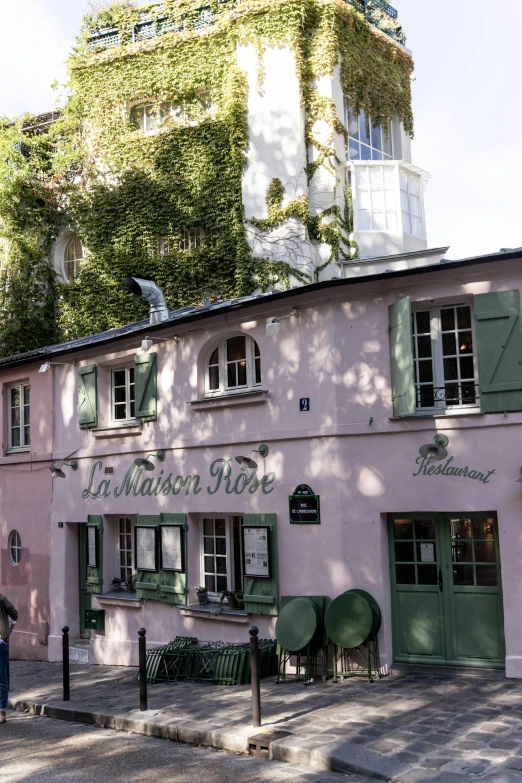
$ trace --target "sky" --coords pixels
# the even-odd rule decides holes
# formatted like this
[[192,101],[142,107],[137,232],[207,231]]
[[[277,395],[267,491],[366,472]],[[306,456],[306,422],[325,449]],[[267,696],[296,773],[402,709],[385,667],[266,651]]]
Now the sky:
[[[520,83],[520,31],[522,27],[522,3],[518,0],[493,3],[489,0],[393,0],[398,11],[416,64],[413,98],[415,137],[413,145],[413,162],[432,175],[425,194],[428,247],[451,246],[446,257],[454,259],[495,252],[503,248],[522,246],[522,105]],[[42,113],[55,107],[56,94],[49,85],[56,80],[64,84],[66,77],[64,62],[80,25],[82,14],[88,10],[88,0],[18,0],[15,4],[3,0],[0,15],[2,26],[0,53],[0,115],[12,117],[23,112]]]

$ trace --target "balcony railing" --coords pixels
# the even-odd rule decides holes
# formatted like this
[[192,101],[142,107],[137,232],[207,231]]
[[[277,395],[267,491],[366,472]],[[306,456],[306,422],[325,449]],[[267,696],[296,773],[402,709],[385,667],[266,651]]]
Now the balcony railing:
[[477,406],[479,401],[479,385],[471,381],[450,381],[443,387],[435,387],[430,384],[417,386],[416,390],[417,394],[417,408],[420,410],[437,408],[469,406]]
[[[134,43],[158,37],[170,32],[180,32],[191,29],[196,30],[211,28],[214,24],[216,15],[210,6],[202,6],[193,13],[183,18],[181,22],[174,23],[168,15],[162,16],[155,19],[143,18],[130,29],[106,28],[88,37],[88,45],[89,49],[103,50],[129,43]],[[398,14],[396,10],[384,0],[343,0],[348,4],[353,6],[373,24],[401,43],[403,39],[402,32],[398,35],[394,33],[394,27],[384,23],[379,19],[375,19],[371,14],[376,10],[381,11],[389,22],[396,23]],[[223,12],[241,4],[241,0],[218,0],[218,4],[223,6]]]

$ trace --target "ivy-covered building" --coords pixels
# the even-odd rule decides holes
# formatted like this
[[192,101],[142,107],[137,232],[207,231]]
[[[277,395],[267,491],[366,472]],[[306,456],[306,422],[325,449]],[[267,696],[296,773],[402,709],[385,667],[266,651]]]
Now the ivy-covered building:
[[0,134],[0,310],[0,350],[4,355],[121,326],[145,315],[142,303],[127,298],[122,282],[129,273],[155,282],[164,290],[169,306],[174,308],[339,277],[363,274],[384,264],[419,265],[441,257],[441,250],[427,252],[423,202],[424,173],[411,164],[410,138],[413,132],[410,86],[413,63],[395,10],[383,0],[211,0],[202,7],[201,0],[167,0],[143,7],[120,1],[84,18],[79,40],[69,59],[68,98],[60,114],[6,123]]

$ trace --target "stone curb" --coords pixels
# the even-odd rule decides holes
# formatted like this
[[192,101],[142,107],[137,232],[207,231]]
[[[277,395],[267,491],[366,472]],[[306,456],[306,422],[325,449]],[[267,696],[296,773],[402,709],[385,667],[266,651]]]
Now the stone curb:
[[[261,731],[252,728],[228,731],[216,726],[185,723],[180,727],[173,721],[154,722],[153,717],[140,712],[138,717],[130,717],[129,713],[119,714],[104,714],[47,703],[10,699],[8,707],[17,711],[72,722],[179,742],[241,753],[248,752],[249,738]],[[339,742],[327,748],[320,746],[316,740],[308,740],[291,736],[270,742],[270,759],[328,772],[347,772],[370,776],[383,781],[408,781],[406,773],[411,770],[411,765],[405,764],[358,745],[346,742]],[[454,780],[463,781],[463,776],[455,776]],[[442,779],[437,776],[432,779],[438,781]]]

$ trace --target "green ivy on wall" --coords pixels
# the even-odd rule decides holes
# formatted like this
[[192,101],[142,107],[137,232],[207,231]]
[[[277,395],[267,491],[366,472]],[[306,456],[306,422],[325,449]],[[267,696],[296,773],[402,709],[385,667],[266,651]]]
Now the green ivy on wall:
[[[211,0],[204,4],[215,17],[209,29],[194,29],[202,0],[167,0],[161,5],[135,7],[120,1],[84,18],[81,34],[69,61],[70,97],[51,133],[23,137],[30,149],[23,154],[13,148],[21,139],[20,124],[0,130],[0,149],[10,151],[0,159],[0,222],[1,252],[0,307],[6,318],[0,328],[0,351],[7,353],[112,328],[147,316],[147,303],[127,295],[122,283],[127,274],[152,279],[164,290],[170,308],[199,303],[203,290],[224,298],[245,295],[278,279],[283,285],[291,273],[306,283],[312,276],[292,271],[290,262],[253,257],[247,240],[241,186],[248,144],[246,76],[237,68],[237,44],[253,43],[258,54],[258,90],[263,91],[263,53],[271,46],[289,47],[294,52],[303,108],[306,114],[307,173],[310,183],[321,166],[336,175],[335,134],[347,135],[332,100],[320,95],[314,84],[340,64],[342,87],[356,110],[364,109],[374,122],[384,125],[397,115],[409,133],[413,132],[410,86],[413,65],[408,55],[369,25],[363,17],[342,0],[246,0],[239,5]],[[292,217],[302,222],[310,241],[330,245],[330,259],[353,257],[350,192],[345,192],[345,210],[335,206],[314,215],[304,195],[283,206],[284,187],[274,179],[267,194],[268,219],[249,221],[258,229],[267,231]],[[88,252],[74,281],[66,286],[57,284],[46,260],[61,226],[74,226]],[[155,105],[157,132],[145,136],[137,127],[132,107],[142,102]],[[134,26],[145,18],[172,31],[137,43],[130,43]],[[121,45],[106,50],[91,37],[108,28],[119,28]],[[184,249],[184,237],[190,229],[200,231],[208,238],[197,247]],[[160,105],[184,106],[185,119],[161,118]],[[326,142],[317,138],[313,128],[319,119],[327,121],[332,135]],[[201,113],[197,122],[187,122],[188,108]],[[15,340],[16,323],[26,325]]]

